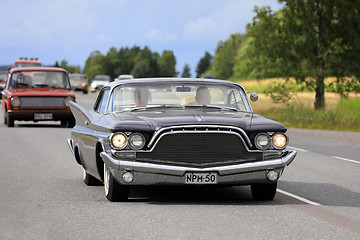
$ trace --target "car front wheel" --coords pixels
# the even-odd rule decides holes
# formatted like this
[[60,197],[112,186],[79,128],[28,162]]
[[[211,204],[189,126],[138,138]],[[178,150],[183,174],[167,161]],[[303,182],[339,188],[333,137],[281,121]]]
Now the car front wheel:
[[110,170],[106,164],[104,162],[104,181],[105,195],[107,199],[114,202],[119,201],[125,201],[128,199],[129,193],[129,188],[130,187],[119,184],[114,178]]
[[277,186],[277,182],[269,184],[255,184],[251,185],[251,190],[252,196],[254,200],[268,201],[273,200],[276,194]]
[[86,171],[83,167],[83,179],[84,183],[88,186],[97,186],[101,185],[101,182],[97,179],[86,172]]

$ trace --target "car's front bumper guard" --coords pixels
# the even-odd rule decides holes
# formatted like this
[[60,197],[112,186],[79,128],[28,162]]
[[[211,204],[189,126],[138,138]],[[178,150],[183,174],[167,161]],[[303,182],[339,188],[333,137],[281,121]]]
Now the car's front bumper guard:
[[135,179],[127,185],[147,185],[156,184],[160,185],[173,184],[185,184],[185,173],[190,172],[204,173],[213,172],[218,173],[217,182],[219,184],[231,184],[236,185],[258,183],[268,183],[269,181],[266,176],[269,170],[275,170],[280,176],[284,167],[290,164],[296,156],[297,152],[293,150],[288,150],[281,158],[270,160],[247,163],[225,166],[205,168],[199,168],[175,166],[148,163],[125,160],[118,160],[108,153],[102,151],[100,155],[105,163],[110,169],[112,173],[119,183],[126,184],[122,179],[124,172],[129,171],[133,173]]

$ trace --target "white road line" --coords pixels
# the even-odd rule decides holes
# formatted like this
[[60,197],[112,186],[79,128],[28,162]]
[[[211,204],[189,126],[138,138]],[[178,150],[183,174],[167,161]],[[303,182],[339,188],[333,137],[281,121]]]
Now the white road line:
[[287,147],[298,151],[306,152],[310,152],[307,150],[303,149],[290,146]]
[[[333,158],[349,162],[360,164],[360,161],[358,161],[354,160],[341,157],[335,156],[330,156]],[[310,152],[307,150],[303,149],[290,146],[287,147],[298,151],[306,152]]]
[[334,158],[341,160],[350,162],[360,164],[360,162],[358,161],[349,159],[336,156],[331,156]]
[[277,189],[277,192],[281,193],[288,196],[296,199],[311,205],[320,206],[322,205],[318,203],[312,201],[296,195],[290,193],[279,189]]

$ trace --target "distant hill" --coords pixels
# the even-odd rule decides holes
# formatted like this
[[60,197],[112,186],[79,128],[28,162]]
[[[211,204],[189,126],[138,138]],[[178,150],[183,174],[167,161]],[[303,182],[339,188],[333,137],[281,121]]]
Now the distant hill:
[[0,71],[7,71],[9,66],[11,65],[1,65],[0,67]]

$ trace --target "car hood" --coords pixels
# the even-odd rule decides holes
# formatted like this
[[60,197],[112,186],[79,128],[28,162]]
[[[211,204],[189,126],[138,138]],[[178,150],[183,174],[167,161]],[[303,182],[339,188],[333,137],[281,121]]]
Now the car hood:
[[17,89],[11,89],[11,95],[14,96],[19,96],[23,97],[30,96],[65,96],[74,95],[71,89],[66,89],[46,88],[19,88]]
[[113,131],[139,130],[150,131],[155,131],[161,128],[165,127],[183,125],[211,125],[232,126],[241,128],[245,131],[260,131],[264,130],[269,131],[286,131],[286,128],[281,124],[275,121],[250,112],[217,111],[189,110],[177,110],[167,109],[165,110],[118,113],[110,114],[109,121]]

